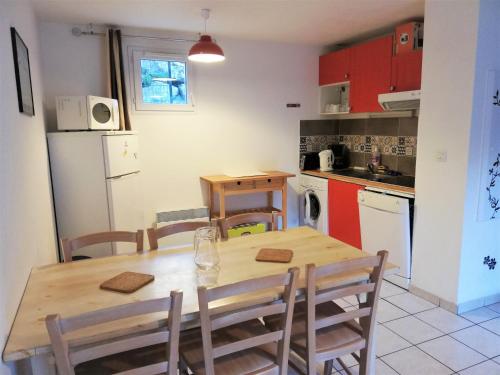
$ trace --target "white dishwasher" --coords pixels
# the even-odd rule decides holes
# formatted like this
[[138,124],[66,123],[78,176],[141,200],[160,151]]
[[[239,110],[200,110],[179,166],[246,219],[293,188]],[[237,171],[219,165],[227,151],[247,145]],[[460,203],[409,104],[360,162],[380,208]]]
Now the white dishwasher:
[[380,250],[387,250],[389,253],[388,261],[399,267],[399,273],[385,277],[385,279],[408,290],[411,277],[411,224],[413,215],[410,209],[410,201],[413,206],[413,200],[411,195],[388,190],[374,189],[367,187],[366,190],[360,190],[358,193],[358,202],[360,219],[362,246],[362,250],[371,253],[375,253]]

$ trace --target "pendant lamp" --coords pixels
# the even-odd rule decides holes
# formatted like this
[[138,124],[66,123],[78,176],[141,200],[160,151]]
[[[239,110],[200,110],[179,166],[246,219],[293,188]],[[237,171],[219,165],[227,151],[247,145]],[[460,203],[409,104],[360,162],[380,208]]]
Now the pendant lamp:
[[205,21],[205,32],[200,37],[199,41],[193,45],[189,52],[188,57],[189,61],[197,62],[210,63],[224,61],[225,57],[222,49],[212,39],[210,35],[206,34],[206,26],[210,11],[209,9],[202,9],[201,13],[202,17]]

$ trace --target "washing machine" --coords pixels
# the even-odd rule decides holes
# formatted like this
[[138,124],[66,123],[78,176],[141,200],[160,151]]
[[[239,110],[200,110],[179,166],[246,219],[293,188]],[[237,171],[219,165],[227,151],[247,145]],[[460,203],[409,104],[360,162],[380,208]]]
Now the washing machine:
[[300,200],[299,204],[300,218],[300,225],[307,225],[323,233],[328,235],[329,230],[328,219],[328,179],[301,174],[299,178],[299,194]]

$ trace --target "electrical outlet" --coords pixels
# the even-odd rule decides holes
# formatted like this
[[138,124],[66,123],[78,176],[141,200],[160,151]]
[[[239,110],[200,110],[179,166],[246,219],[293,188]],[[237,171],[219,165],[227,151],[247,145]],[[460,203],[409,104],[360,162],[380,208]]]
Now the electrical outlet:
[[435,160],[439,162],[446,162],[447,160],[447,151],[445,150],[439,150],[435,152]]

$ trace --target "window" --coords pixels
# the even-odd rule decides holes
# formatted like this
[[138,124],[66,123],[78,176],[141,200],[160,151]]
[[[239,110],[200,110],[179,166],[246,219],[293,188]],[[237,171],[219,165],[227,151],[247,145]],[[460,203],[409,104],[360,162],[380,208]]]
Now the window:
[[186,57],[178,55],[171,55],[160,53],[154,53],[141,50],[133,50],[134,92],[134,98],[135,110],[159,111],[192,111],[193,107],[191,97],[191,83],[190,68]]

